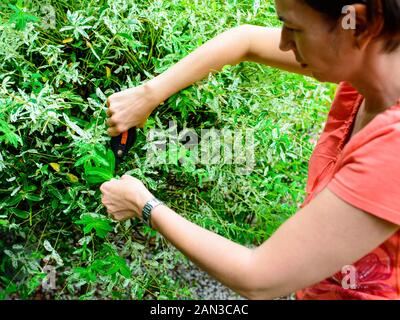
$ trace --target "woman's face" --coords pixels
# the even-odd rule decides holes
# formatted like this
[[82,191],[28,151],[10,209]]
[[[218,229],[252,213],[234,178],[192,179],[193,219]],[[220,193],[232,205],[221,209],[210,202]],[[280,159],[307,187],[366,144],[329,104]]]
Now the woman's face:
[[308,5],[298,0],[275,0],[278,15],[284,23],[282,30],[280,49],[284,51],[293,51],[297,60],[305,68],[311,71],[314,77],[320,81],[338,82],[343,81],[350,81],[362,66],[362,60],[361,51],[356,47],[354,37],[354,30],[344,30],[340,21],[335,25],[322,14],[308,6]]

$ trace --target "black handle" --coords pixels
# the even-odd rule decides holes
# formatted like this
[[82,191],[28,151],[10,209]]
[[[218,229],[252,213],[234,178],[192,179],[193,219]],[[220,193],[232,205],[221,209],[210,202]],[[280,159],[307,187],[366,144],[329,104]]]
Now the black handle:
[[[114,153],[116,160],[116,171],[118,167],[118,166],[122,161],[136,141],[137,135],[136,131],[136,127],[134,127],[116,137],[112,137],[111,140],[111,148]],[[116,92],[120,91],[117,87],[115,90]]]
[[118,165],[119,165],[130,149],[134,144],[136,140],[137,136],[136,130],[135,126],[127,131],[116,137],[112,137],[111,140],[111,147],[113,151]]

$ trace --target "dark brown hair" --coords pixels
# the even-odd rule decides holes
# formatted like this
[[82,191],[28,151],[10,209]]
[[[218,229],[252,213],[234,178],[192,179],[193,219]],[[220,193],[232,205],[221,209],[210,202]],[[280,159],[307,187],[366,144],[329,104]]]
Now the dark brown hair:
[[357,1],[345,0],[302,0],[308,5],[314,9],[324,14],[336,22],[342,15],[342,10],[345,6],[355,4],[364,4],[367,8],[367,17],[370,22],[374,22],[378,17],[380,9],[382,10],[382,16],[384,20],[384,24],[379,37],[384,37],[388,39],[384,48],[385,52],[392,52],[400,47],[400,0],[361,0]]

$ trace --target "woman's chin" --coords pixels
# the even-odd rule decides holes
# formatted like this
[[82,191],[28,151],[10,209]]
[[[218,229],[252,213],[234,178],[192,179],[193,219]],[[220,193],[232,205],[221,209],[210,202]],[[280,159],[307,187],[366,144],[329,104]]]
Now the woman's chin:
[[344,76],[342,75],[344,74],[339,74],[336,72],[327,71],[323,72],[322,71],[308,68],[308,69],[311,74],[311,76],[320,82],[339,83],[343,81],[346,81]]

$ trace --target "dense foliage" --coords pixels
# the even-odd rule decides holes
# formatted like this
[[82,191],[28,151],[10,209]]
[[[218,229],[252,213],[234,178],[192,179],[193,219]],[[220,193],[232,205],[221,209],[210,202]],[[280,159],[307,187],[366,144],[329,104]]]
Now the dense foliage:
[[[173,0],[169,1],[140,0],[24,1],[5,0],[0,3],[0,298],[72,298],[185,299],[196,298],[183,281],[172,278],[170,271],[178,264],[187,263],[186,258],[170,246],[161,236],[135,220],[119,223],[109,220],[100,200],[99,182],[89,178],[91,168],[108,167],[112,161],[105,122],[106,98],[116,90],[136,86],[158,75],[199,46],[228,28],[247,23],[269,26],[279,26],[272,1]],[[316,138],[320,132],[332,97],[333,87],[319,84],[312,79],[286,73],[247,61],[236,66],[226,66],[223,71],[195,84],[172,97],[155,111],[143,129],[138,131],[138,140],[119,172],[127,172],[143,181],[152,192],[180,214],[200,225],[245,245],[257,245],[267,239],[279,225],[296,212],[304,197],[308,161]],[[153,166],[146,162],[146,134],[153,128],[166,128],[172,119],[177,122],[179,130],[188,127],[199,131],[203,128],[253,129],[255,137],[255,168],[249,175],[238,175],[233,164],[173,164]],[[44,288],[42,282],[50,265],[55,273],[55,288]]]

